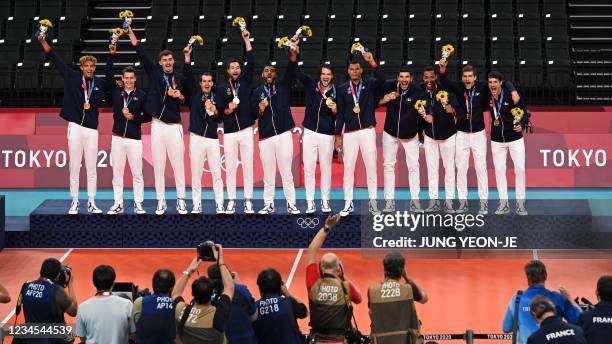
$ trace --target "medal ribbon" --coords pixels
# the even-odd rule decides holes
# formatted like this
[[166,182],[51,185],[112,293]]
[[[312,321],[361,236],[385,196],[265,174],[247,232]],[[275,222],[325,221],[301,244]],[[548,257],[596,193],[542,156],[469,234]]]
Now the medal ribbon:
[[84,93],[85,103],[89,103],[89,100],[93,91],[94,82],[93,79],[92,79],[87,82],[86,81],[84,76],[82,76],[82,84],[84,91]]
[[[473,104],[473,98],[475,94],[475,87],[472,87],[472,89],[468,91],[466,90],[465,94],[466,108],[468,115],[470,115],[472,114]],[[468,97],[469,94],[469,99]]]
[[327,90],[325,90],[322,86],[320,82],[318,82],[317,85],[317,89],[318,91],[321,95],[323,99],[327,100],[328,96],[326,95],[327,91],[331,90],[332,92],[331,97],[333,98],[337,97],[336,96],[335,86],[333,84],[332,87]]
[[176,82],[175,77],[176,76],[172,75],[172,86],[170,85],[169,76],[164,73],[163,72],[163,76],[166,86],[166,91],[169,89],[176,89]]
[[397,87],[397,94],[401,95],[400,96],[400,98],[404,96],[408,91],[410,87],[410,84],[409,84],[407,89],[405,90],[401,90],[399,81],[398,80]]
[[127,108],[133,99],[134,98],[136,89],[135,89],[130,93],[128,95],[127,91],[124,91],[122,92],[124,104],[124,108]]
[[494,98],[492,96],[492,102],[494,113],[494,115],[495,119],[499,119],[501,115],[501,107],[503,103],[503,99],[504,97],[503,92],[500,92],[500,97],[498,102],[496,103]]
[[356,91],[352,81],[349,81],[351,92],[354,102],[354,104],[357,108],[359,105],[359,100],[362,88],[361,89],[362,81],[363,80],[360,80],[357,86],[357,91]]
[[239,87],[240,89],[240,84],[237,80],[236,82],[236,86],[235,87],[231,80],[229,82],[231,91],[234,98],[237,97],[238,97]]
[[275,89],[275,85],[273,82],[272,86],[268,85],[264,85],[264,91],[271,100],[271,98],[274,94],[275,96],[276,91]]

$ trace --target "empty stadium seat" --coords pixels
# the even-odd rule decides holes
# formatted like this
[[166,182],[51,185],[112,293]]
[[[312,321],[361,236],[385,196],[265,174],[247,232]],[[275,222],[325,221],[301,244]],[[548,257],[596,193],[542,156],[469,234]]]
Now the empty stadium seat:
[[176,17],[171,20],[171,35],[167,38],[172,38],[175,40],[182,42],[187,42],[194,33],[194,20],[193,16],[189,16],[185,17]]
[[318,66],[321,62],[323,58],[323,44],[321,36],[316,38],[311,38],[301,44],[300,59],[308,66]]
[[435,19],[435,37],[439,37],[443,36],[448,37],[458,37],[458,26],[457,15],[456,11],[451,13],[437,13]]
[[224,3],[223,1],[213,0],[204,0],[203,9],[203,13],[206,17],[211,18],[218,18],[224,15],[225,14]]
[[570,64],[570,60],[556,59],[547,61],[546,69],[547,67],[548,84],[553,87],[570,87],[572,84],[572,78]]
[[504,15],[508,15],[512,16],[513,12],[513,5],[512,1],[504,0],[490,0],[490,5],[489,9],[491,14]]
[[461,61],[460,66],[471,65],[477,68],[477,71],[483,71],[486,64],[485,43],[484,37],[480,36],[467,36],[462,38],[461,45],[461,50],[459,56]]
[[391,14],[396,15],[403,17],[407,12],[407,1],[401,0],[385,0],[383,1],[382,10],[382,14],[386,14],[391,15]]
[[561,14],[565,15],[566,13],[566,0],[543,0],[542,7],[542,12],[544,15],[549,14],[555,14],[559,15]]
[[564,36],[551,36],[544,39],[546,60],[553,60],[557,59],[562,60],[570,60],[569,47],[569,42],[568,37]]
[[36,41],[29,40],[31,41],[24,43],[23,48],[23,58],[19,61],[30,63],[34,63],[38,64],[43,63],[45,59],[45,55],[39,43]]
[[459,1],[457,0],[437,0],[436,3],[435,13],[438,14],[455,15],[458,13],[459,7]]
[[[256,6],[254,10],[254,15],[256,15],[260,18],[273,18],[277,16],[278,12],[277,0],[256,0]],[[271,20],[269,24],[274,24]],[[301,13],[301,10],[298,12]]]
[[19,59],[20,55],[20,41],[6,41],[0,43],[0,61],[15,63]]
[[39,74],[40,64],[36,62],[23,62],[22,64],[18,64],[15,69],[15,82],[14,86],[16,89],[27,90],[36,89],[40,87]]
[[501,14],[492,14],[490,18],[490,37],[492,38],[496,37],[501,38],[514,38],[514,20],[511,15]]
[[358,0],[357,3],[356,13],[359,14],[365,14],[376,15],[380,12],[379,8],[380,8],[379,0]]
[[333,65],[344,63],[344,65],[349,57],[351,44],[346,37],[337,37],[332,38],[328,38],[326,45],[327,48],[325,60],[328,61]]
[[462,15],[461,26],[461,31],[463,36],[485,36],[484,15],[480,13],[465,13]]
[[0,88],[5,89],[13,89],[13,77],[14,73],[13,70],[14,66],[9,60],[0,59]]
[[350,37],[352,33],[352,19],[343,17],[337,17],[335,18],[330,18],[329,22],[328,37]]
[[535,14],[519,14],[516,21],[518,37],[526,36],[537,37],[541,37],[541,33],[540,20],[539,16]]
[[36,16],[36,0],[19,0],[15,2],[14,9],[13,17],[16,19],[30,19]]
[[354,10],[354,4],[353,0],[331,0],[331,12],[329,13],[336,15],[337,17],[341,17],[346,18],[352,17]]
[[514,43],[514,38],[506,38],[500,37],[498,38],[491,38],[490,43],[490,51],[489,53],[491,65],[514,65],[514,58],[515,54]]
[[241,42],[231,42],[222,42],[221,47],[221,61],[226,62],[228,59],[233,58],[242,59],[244,50],[244,44]]
[[555,13],[549,13],[544,15],[543,21],[544,31],[544,36],[561,36],[568,37],[568,22],[567,15],[564,13],[559,14]]
[[429,15],[410,14],[408,21],[408,37],[431,37],[431,20]]
[[405,35],[405,26],[404,22],[405,18],[403,14],[395,14],[383,14],[381,18],[381,37],[390,39],[395,38],[403,39]]
[[542,60],[520,60],[519,63],[519,78],[521,87],[537,87],[542,86],[544,82]]
[[303,20],[303,24],[309,26],[313,32],[313,36],[318,36],[323,37],[327,34],[325,34],[326,30],[326,18],[309,16],[310,15],[305,15]]
[[516,0],[516,13],[518,14],[522,14],[529,15],[527,14],[538,15],[538,17],[540,13],[539,2],[540,1],[526,0]]
[[409,14],[413,14],[430,16],[431,15],[432,7],[431,0],[415,0],[409,2]]
[[205,16],[201,19],[198,19],[197,24],[197,32],[204,38],[205,42],[209,42],[211,44],[215,44],[217,40],[220,36],[220,22],[218,17],[209,17]]
[[273,32],[274,26],[273,28],[274,21],[269,18],[263,17],[258,17],[256,18],[254,17],[251,24],[251,32],[253,37],[266,38],[268,39],[273,36]]
[[518,55],[520,60],[542,60],[542,43],[540,37],[528,36],[526,37],[520,37],[518,43]]
[[379,60],[385,62],[385,69],[389,66],[399,66],[403,64],[404,58],[404,47],[403,40],[396,37],[390,37],[380,41],[380,49]]
[[2,18],[0,22],[0,28],[2,25],[2,21],[5,19],[3,18],[8,18],[10,14],[10,0],[0,0],[0,18]]
[[433,60],[431,56],[431,39],[420,36],[408,38],[407,42],[406,55],[406,64],[413,66],[421,67],[433,64]]
[[463,0],[461,4],[462,7],[461,12],[462,14],[479,15],[485,15],[485,7],[484,0]]
[[372,14],[358,14],[355,19],[355,32],[354,37],[371,37],[376,38],[378,31],[378,15],[374,13]]
[[[277,28],[276,39],[283,36],[287,36],[291,37],[296,31],[300,25],[301,19],[299,16],[293,15],[279,15],[279,18],[277,20]],[[322,33],[315,33],[318,35],[322,35]]]
[[82,35],[81,31],[82,27],[81,22],[81,18],[73,19],[67,18],[63,20],[59,20],[56,33],[57,37],[61,37],[62,39],[71,40],[75,40],[80,39]]
[[154,42],[158,43],[168,36],[168,22],[166,17],[156,19],[154,16],[153,19],[146,22],[146,26],[145,37],[148,42]]
[[180,17],[185,17],[197,15],[201,13],[200,3],[198,1],[188,0],[177,0],[177,10],[176,14]]
[[61,15],[62,4],[62,0],[45,0],[40,2],[39,16],[41,19],[48,18],[59,18]]
[[[272,44],[272,41],[269,36],[260,36],[254,38],[252,44],[255,60],[255,66],[259,67],[262,66],[271,59],[270,49]],[[273,48],[278,49],[275,45]]]
[[23,19],[14,19],[6,21],[6,28],[4,33],[4,37],[5,41],[13,42],[16,41],[21,41],[29,37],[29,33],[34,25],[34,23],[29,20]]
[[161,0],[151,0],[151,9],[150,14],[154,19],[161,18],[166,18],[172,16],[174,13],[173,4],[171,1]]
[[[303,2],[300,0],[287,0],[285,1],[281,1],[280,4],[281,8],[280,9],[280,14],[289,15],[289,16],[298,17],[302,15],[303,11]],[[316,12],[323,12],[326,16],[327,10],[323,11],[319,8]],[[327,3],[325,3],[325,8],[327,8]],[[316,4],[315,7],[316,9]]]
[[231,0],[230,3],[229,15],[231,15],[235,17],[238,16],[247,17],[251,16],[252,12],[252,1],[250,0]]
[[66,4],[65,11],[65,15],[67,18],[72,20],[75,19],[87,17],[88,5],[88,0],[65,0]]

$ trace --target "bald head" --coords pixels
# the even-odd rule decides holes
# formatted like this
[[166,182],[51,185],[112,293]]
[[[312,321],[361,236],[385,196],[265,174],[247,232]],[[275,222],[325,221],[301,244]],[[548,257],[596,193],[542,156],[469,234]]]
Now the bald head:
[[326,272],[328,272],[325,270],[335,270],[339,269],[340,263],[339,258],[333,253],[327,253],[322,256],[321,261],[321,269]]

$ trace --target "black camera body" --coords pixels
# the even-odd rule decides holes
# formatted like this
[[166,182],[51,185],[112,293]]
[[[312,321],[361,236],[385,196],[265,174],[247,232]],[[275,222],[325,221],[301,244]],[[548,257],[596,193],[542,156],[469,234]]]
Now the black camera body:
[[213,241],[206,241],[202,243],[200,243],[197,247],[197,253],[198,259],[202,260],[203,261],[208,261],[212,262],[216,261],[215,250],[218,250]]
[[71,279],[71,275],[72,269],[69,265],[65,265],[61,267],[59,276],[57,282],[57,284],[61,285],[64,289],[67,287]]

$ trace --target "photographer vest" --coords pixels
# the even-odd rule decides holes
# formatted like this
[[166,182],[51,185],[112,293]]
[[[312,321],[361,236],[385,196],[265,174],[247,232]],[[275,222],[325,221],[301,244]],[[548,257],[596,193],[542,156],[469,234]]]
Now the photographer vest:
[[[347,306],[345,297],[351,297],[345,294],[341,283],[333,275],[323,274],[322,278],[316,281],[309,291],[309,301],[310,315],[312,331],[316,334],[318,339],[342,339],[351,327],[351,314]],[[348,282],[343,282],[346,290],[350,290]]]
[[382,284],[371,286],[368,291],[370,303],[371,319],[371,337],[374,343],[380,344],[393,343],[417,343],[419,332],[419,322],[414,304],[412,287],[408,284],[402,284],[395,280],[391,279],[387,279]]
[[[216,330],[213,326],[214,319],[217,309],[211,305],[202,305],[194,304],[182,330],[178,330],[176,338],[176,343],[189,344],[223,344],[225,339],[224,333]],[[180,322],[183,314],[188,305],[183,302],[177,305],[175,313],[175,318],[177,322]]]
[[136,324],[136,344],[170,344],[174,343],[176,326],[174,318],[175,314],[172,297],[161,294],[153,294],[141,298],[141,310],[140,317]]
[[57,306],[56,298],[59,287],[49,280],[43,279],[39,279],[23,285],[21,293],[24,315],[26,323],[64,323],[64,319],[63,312]]

